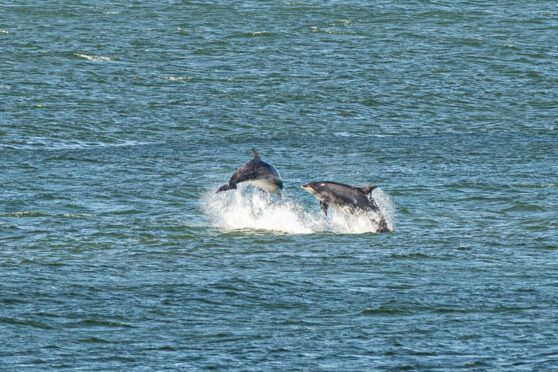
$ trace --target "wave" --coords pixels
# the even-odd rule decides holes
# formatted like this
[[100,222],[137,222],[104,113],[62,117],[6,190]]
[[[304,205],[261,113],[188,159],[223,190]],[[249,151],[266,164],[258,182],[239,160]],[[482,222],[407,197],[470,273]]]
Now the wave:
[[15,150],[73,150],[99,148],[112,147],[144,146],[147,145],[157,144],[159,142],[149,142],[129,140],[120,140],[113,142],[103,142],[74,140],[57,140],[44,137],[30,137],[21,142],[12,144],[4,143],[0,143],[0,148],[5,148]]
[[[303,234],[324,233],[351,234],[374,233],[378,231],[378,225],[370,215],[348,215],[331,211],[330,216],[324,216],[317,206],[309,210],[302,204],[285,194],[281,197],[239,185],[239,190],[215,194],[213,190],[207,192],[202,198],[202,211],[208,216],[212,226],[228,231],[243,230],[265,231],[292,234]],[[378,204],[390,228],[394,228],[394,209],[391,198],[377,188],[374,192],[374,198]]]
[[74,53],[73,52],[74,56],[91,61],[100,62],[113,61],[114,59],[110,57],[104,56],[95,55],[91,55],[80,53]]
[[165,78],[166,80],[175,82],[176,81],[189,81],[193,79],[192,77],[188,76],[166,76]]

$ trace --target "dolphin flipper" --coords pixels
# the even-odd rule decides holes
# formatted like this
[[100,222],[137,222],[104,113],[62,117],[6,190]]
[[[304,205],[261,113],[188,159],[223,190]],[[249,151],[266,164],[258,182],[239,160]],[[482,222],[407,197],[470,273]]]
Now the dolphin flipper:
[[322,211],[323,211],[326,216],[327,216],[328,207],[328,203],[322,200],[320,202],[320,207]]

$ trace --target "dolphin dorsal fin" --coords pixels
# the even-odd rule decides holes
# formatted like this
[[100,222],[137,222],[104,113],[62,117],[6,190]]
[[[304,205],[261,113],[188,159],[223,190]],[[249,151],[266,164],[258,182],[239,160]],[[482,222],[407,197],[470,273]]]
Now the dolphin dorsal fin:
[[252,148],[252,151],[255,159],[260,159],[260,156],[258,152],[255,148]]
[[365,185],[367,186],[359,187],[359,188],[365,195],[369,194],[378,186],[372,185]]

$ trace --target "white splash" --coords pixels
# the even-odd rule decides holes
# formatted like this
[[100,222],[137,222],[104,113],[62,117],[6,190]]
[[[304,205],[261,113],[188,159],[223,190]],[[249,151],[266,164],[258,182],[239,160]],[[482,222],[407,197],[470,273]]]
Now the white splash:
[[[209,218],[211,224],[215,227],[230,231],[239,230],[255,230],[297,234],[327,233],[352,234],[372,233],[378,231],[378,225],[370,215],[348,215],[331,209],[327,218],[319,208],[317,200],[315,200],[315,207],[307,211],[302,204],[285,195],[281,197],[265,193],[243,185],[239,185],[239,189],[231,191],[215,194],[213,190],[207,192],[202,199],[202,209]],[[393,211],[393,207],[387,194],[381,193],[376,200],[384,213],[389,227],[393,229],[393,217],[391,213],[389,220],[385,211]]]
[[395,231],[395,206],[390,196],[386,193],[380,188],[376,188],[372,193],[372,197],[379,207],[381,212],[383,215],[388,226],[391,231]]
[[319,230],[320,221],[313,216],[303,211],[300,206],[284,197],[280,198],[266,193],[251,189],[248,192],[247,187],[239,185],[239,189],[232,191],[215,194],[211,190],[204,198],[204,211],[210,218],[213,225],[226,230],[235,230],[248,229],[273,231],[294,234],[307,234]]
[[360,214],[353,214],[337,212],[332,208],[330,208],[331,216],[329,219],[329,231],[341,234],[353,234],[374,233],[378,231],[379,225],[379,215],[374,213]]

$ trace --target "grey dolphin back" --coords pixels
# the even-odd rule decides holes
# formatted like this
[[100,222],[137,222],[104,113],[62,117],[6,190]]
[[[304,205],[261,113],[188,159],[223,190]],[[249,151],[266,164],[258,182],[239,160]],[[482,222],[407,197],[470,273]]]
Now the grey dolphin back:
[[269,185],[273,192],[278,192],[273,188],[281,190],[283,186],[278,173],[274,167],[262,160],[258,152],[255,148],[252,148],[253,158],[236,170],[230,178],[228,183],[221,186],[217,191],[217,193],[229,190],[236,189],[238,184],[242,182],[260,181],[264,184],[264,187],[256,185],[255,186],[263,189],[269,191],[265,186],[265,185]]
[[242,166],[236,171],[232,175],[228,183],[221,186],[216,192],[217,193],[224,191],[232,190],[237,188],[237,183],[243,181],[257,178],[258,174],[257,170],[250,166],[253,162],[258,160],[260,158],[254,158],[246,164]]
[[261,175],[260,164],[261,161],[259,157],[255,157],[255,158],[239,168],[231,177],[228,184],[235,184],[243,181],[252,180],[257,178]]

